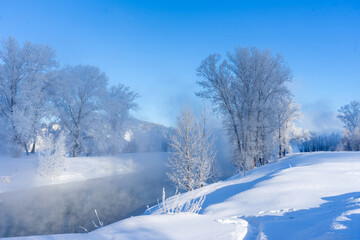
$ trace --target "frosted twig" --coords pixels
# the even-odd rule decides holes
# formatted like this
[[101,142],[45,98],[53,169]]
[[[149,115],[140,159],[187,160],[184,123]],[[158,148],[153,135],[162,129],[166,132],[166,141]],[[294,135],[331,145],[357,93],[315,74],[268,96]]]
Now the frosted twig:
[[87,233],[88,233],[88,232],[87,228],[81,226],[77,226],[82,229]]
[[96,209],[94,210],[95,212],[95,214],[97,218],[98,222],[100,226],[98,226],[100,227],[96,226],[97,225],[93,222],[95,226],[96,228],[103,227],[104,226],[102,221],[100,220]]

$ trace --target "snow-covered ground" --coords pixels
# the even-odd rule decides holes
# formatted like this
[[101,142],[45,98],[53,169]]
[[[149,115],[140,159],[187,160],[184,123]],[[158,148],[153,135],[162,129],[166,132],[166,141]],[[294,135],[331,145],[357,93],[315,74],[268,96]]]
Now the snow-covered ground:
[[228,180],[209,185],[191,193],[183,194],[177,199],[171,198],[167,201],[170,206],[174,200],[180,203],[191,197],[198,198],[205,195],[206,197],[203,208],[198,215],[182,213],[174,215],[168,214],[162,214],[162,209],[157,206],[153,208],[144,215],[123,220],[87,234],[75,234],[44,236],[36,236],[16,239],[32,240],[90,239],[360,239],[360,172],[360,153],[352,152],[337,152],[331,153],[296,154],[280,161],[248,172],[245,177],[235,176]]

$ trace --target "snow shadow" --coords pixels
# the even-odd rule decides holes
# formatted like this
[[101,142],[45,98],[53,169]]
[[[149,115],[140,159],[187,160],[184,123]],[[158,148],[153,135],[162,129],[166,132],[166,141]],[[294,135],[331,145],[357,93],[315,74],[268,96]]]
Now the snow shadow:
[[201,211],[200,212],[202,215],[208,206],[224,202],[226,200],[236,195],[255,187],[258,183],[271,179],[273,176],[274,172],[271,173],[271,174],[261,177],[249,182],[240,183],[231,185],[224,187],[221,188],[207,195]]
[[[263,175],[263,176],[254,179],[246,182],[237,183],[218,189],[207,195],[200,214],[203,214],[207,207],[214,204],[221,203],[230,198],[236,195],[256,187],[256,185],[264,181],[269,180],[274,177],[280,172],[291,167],[295,167],[299,165],[299,164],[304,165],[311,164],[314,162],[306,161],[308,156],[309,155],[298,156],[291,156],[287,158],[285,162],[275,162],[257,169],[253,170],[250,175],[246,175],[245,177],[252,177],[259,173]],[[228,181],[233,180],[237,178],[243,178],[242,176],[238,175],[229,179]],[[302,162],[298,160],[304,158]]]
[[[317,207],[303,210],[282,210],[286,212],[281,216],[266,215],[262,216],[244,217],[240,217],[249,222],[249,231],[244,240],[263,239],[349,239],[360,239],[360,192],[354,192],[341,195],[323,198],[326,202]],[[281,212],[281,210],[274,210],[271,213]]]

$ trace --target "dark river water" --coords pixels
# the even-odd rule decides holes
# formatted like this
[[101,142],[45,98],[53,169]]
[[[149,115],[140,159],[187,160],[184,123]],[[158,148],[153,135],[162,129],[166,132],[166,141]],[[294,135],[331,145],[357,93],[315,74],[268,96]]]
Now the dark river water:
[[175,191],[168,181],[165,171],[166,154],[162,155],[156,159],[148,159],[144,158],[138,161],[134,161],[137,166],[137,172],[122,175],[96,179],[80,182],[42,187],[29,190],[5,193],[0,194],[0,237],[6,237],[51,234],[85,232],[80,226],[85,227],[90,231],[95,229],[92,221],[98,224],[94,209],[97,210],[100,220],[106,225],[128,217],[142,214],[146,209],[146,205],[153,206],[162,195],[162,188],[165,187],[168,195],[172,195]]

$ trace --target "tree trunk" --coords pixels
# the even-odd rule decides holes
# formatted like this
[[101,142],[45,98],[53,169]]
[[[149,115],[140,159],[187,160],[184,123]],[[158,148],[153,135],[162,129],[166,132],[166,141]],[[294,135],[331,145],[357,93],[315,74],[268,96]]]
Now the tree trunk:
[[76,157],[78,152],[78,148],[79,146],[76,142],[73,147],[72,156],[72,157]]
[[25,151],[27,156],[29,155],[29,153],[28,149],[27,144],[24,144]]
[[282,156],[282,152],[281,137],[281,133],[280,122],[279,124],[279,158],[283,157]]
[[35,154],[35,149],[36,143],[34,142],[32,146],[31,153],[31,154]]
[[188,178],[188,191],[192,190],[191,189],[191,185],[190,187],[191,183],[190,168],[190,160],[188,156],[187,158],[187,164]]
[[191,183],[190,166],[190,155],[189,144],[188,140],[189,142],[189,137],[188,126],[186,126],[185,145],[186,154],[187,164],[187,169],[188,177],[187,175],[188,185],[188,191],[192,190],[191,189]]

